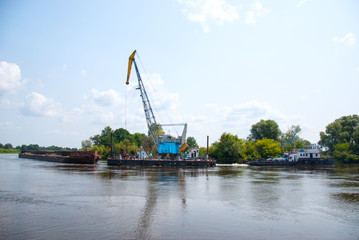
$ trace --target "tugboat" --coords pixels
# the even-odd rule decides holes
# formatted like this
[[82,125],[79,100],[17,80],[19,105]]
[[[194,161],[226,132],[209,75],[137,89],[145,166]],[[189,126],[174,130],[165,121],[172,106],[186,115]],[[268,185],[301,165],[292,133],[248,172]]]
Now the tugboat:
[[320,145],[314,144],[305,148],[307,149],[295,150],[284,153],[283,157],[277,158],[269,158],[264,161],[252,161],[248,162],[248,165],[255,166],[303,166],[307,165],[312,166],[323,166],[334,165],[334,158],[325,158],[320,156]]

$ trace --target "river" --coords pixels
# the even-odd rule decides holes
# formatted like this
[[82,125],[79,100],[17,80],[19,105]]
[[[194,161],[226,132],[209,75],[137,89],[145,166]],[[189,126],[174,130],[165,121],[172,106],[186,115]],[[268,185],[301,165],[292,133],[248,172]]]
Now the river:
[[110,167],[104,162],[94,165],[75,165],[45,162],[27,159],[19,159],[16,154],[0,154],[0,239],[227,239],[359,239],[359,165],[313,169],[246,167],[182,168],[147,167]]

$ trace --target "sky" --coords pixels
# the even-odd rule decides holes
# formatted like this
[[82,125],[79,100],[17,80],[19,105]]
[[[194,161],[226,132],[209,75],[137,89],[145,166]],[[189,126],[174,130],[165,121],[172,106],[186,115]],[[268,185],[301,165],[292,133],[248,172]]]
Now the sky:
[[[283,133],[293,125],[300,125],[302,130],[300,136],[314,143],[320,140],[319,134],[334,120],[343,116],[359,114],[359,2],[355,0],[334,1],[320,0],[255,1],[247,0],[162,0],[144,1],[104,0],[100,1],[76,0],[26,0],[0,0],[0,143],[10,143],[14,146],[33,144],[44,146],[81,147],[81,141],[100,133],[107,125],[113,129],[124,128],[132,132],[147,133],[146,121],[134,71],[131,75],[129,86],[125,85],[129,55],[137,49],[136,61],[151,102],[158,123],[188,123],[188,136],[194,137],[201,146],[206,146],[206,137],[210,137],[210,143],[217,141],[224,132],[246,139],[250,132],[251,126],[261,120],[275,119]],[[182,133],[181,127],[165,129],[167,133],[175,136]]]

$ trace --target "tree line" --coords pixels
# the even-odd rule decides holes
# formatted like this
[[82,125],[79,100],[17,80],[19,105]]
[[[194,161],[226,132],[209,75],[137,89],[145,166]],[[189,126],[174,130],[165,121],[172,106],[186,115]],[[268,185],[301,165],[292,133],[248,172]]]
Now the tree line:
[[[86,150],[97,151],[103,158],[107,158],[111,153],[111,136],[112,134],[113,150],[115,154],[122,154],[126,153],[132,155],[136,155],[137,152],[143,150],[154,155],[158,153],[154,142],[152,138],[149,134],[139,133],[135,133],[131,134],[127,129],[121,128],[113,130],[110,126],[106,126],[100,133],[90,137],[90,138],[81,142],[82,148]],[[187,137],[187,143],[190,148],[198,148],[198,145],[193,137]],[[164,134],[161,126],[159,126],[157,130],[160,134]]]
[[75,151],[79,150],[77,148],[61,147],[53,145],[48,147],[40,146],[37,144],[32,144],[26,145],[24,144],[20,146],[21,145],[19,145],[15,147],[10,143],[8,143],[4,144],[0,143],[0,153],[17,153],[24,150],[45,150],[60,151],[58,150],[67,151]]
[[320,139],[319,144],[327,148],[326,150],[327,154],[333,157],[343,163],[359,163],[359,115],[349,115],[337,119],[331,123],[326,126],[325,132],[320,132]]
[[247,139],[242,139],[235,135],[228,133],[223,133],[218,141],[217,141],[209,148],[209,155],[214,158],[215,158],[218,163],[245,163],[252,160],[265,159],[271,157],[276,157],[283,154],[286,151],[290,151],[294,149],[302,149],[311,144],[308,140],[303,139],[299,137],[301,130],[300,125],[292,125],[287,131],[282,133],[277,123],[273,120],[260,120],[259,122],[251,126],[250,133]]
[[[298,137],[301,130],[300,126],[292,126],[286,133],[281,133],[278,124],[273,120],[261,120],[261,121],[251,127],[251,132],[247,140],[241,139],[236,136],[229,133],[223,133],[220,139],[209,147],[209,157],[215,158],[218,163],[230,163],[245,162],[256,159],[260,159],[277,156],[284,153],[285,150],[290,150],[294,148],[303,148],[311,143]],[[113,130],[107,125],[101,132],[101,134],[94,135],[87,140],[82,140],[82,149],[85,149],[99,152],[104,159],[111,154],[111,134],[113,143],[114,151],[117,154],[122,154],[125,152],[134,156],[138,151],[143,150],[154,155],[157,153],[155,145],[149,134],[137,133],[131,134],[128,130],[121,128]],[[205,156],[208,150],[203,147],[199,147],[194,137],[188,137],[186,141],[189,146],[187,150],[193,148],[199,148],[200,155]],[[158,130],[162,132],[162,129]]]
[[[209,148],[209,157],[216,159],[218,163],[244,163],[251,160],[264,159],[281,155],[286,151],[290,151],[294,149],[302,149],[312,144],[307,140],[300,138],[301,127],[298,125],[294,125],[284,132],[281,131],[278,124],[273,120],[260,120],[259,122],[252,125],[247,139],[243,139],[230,133],[223,133],[218,141],[214,142]],[[321,132],[319,144],[326,149],[324,154],[329,157],[333,157],[340,162],[345,163],[359,163],[359,115],[350,115],[341,117],[328,125],[325,132]],[[91,137],[87,140],[82,141],[82,149],[97,151],[105,158],[111,153],[111,133],[113,140],[115,154],[121,154],[125,151],[129,154],[133,155],[142,150],[151,153],[156,154],[156,148],[152,139],[148,134],[138,133],[131,134],[128,130],[121,128],[113,130],[108,126],[103,129],[101,133]],[[187,137],[187,143],[190,148],[199,148],[200,155],[204,156],[207,152],[206,147],[199,147],[194,137]]]
[[[302,128],[298,125],[293,125],[285,132],[282,133],[277,123],[273,120],[262,120],[251,126],[250,133],[246,140],[230,133],[223,133],[218,141],[214,142],[209,148],[209,157],[215,158],[218,163],[239,163],[257,159],[265,159],[269,157],[275,157],[293,149],[302,149],[311,144],[310,142],[299,137]],[[327,125],[325,131],[320,132],[320,140],[318,143],[325,149],[324,154],[329,157],[333,157],[338,161],[342,163],[359,163],[359,115],[349,115],[337,119]],[[110,126],[106,126],[100,133],[82,141],[80,150],[90,150],[99,152],[104,159],[111,154],[111,134],[114,145],[114,153],[119,154],[127,153],[133,155],[142,150],[151,153],[156,154],[156,148],[152,139],[149,134],[139,133],[135,133],[131,134],[128,130],[121,128],[113,130]],[[0,144],[0,153],[16,153],[22,150],[64,150],[75,151],[79,149],[75,148],[61,147],[55,146],[44,147],[37,144],[24,145],[13,147],[12,143]],[[208,150],[204,147],[199,147],[194,137],[187,137],[187,143],[190,148],[199,148],[200,155],[205,156]],[[163,135],[163,130],[159,127],[158,131]]]

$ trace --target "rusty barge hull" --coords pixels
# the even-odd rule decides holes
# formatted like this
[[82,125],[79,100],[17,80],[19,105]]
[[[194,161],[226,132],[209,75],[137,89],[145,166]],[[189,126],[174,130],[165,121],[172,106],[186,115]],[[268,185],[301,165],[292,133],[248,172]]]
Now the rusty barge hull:
[[111,166],[164,166],[185,167],[215,167],[216,165],[216,161],[214,160],[204,160],[200,159],[190,160],[175,160],[153,159],[107,159],[107,164]]
[[96,164],[100,157],[97,153],[98,152],[86,151],[35,151],[25,150],[27,151],[23,151],[19,154],[19,158],[33,159],[36,160],[44,161],[61,163],[80,164]]

